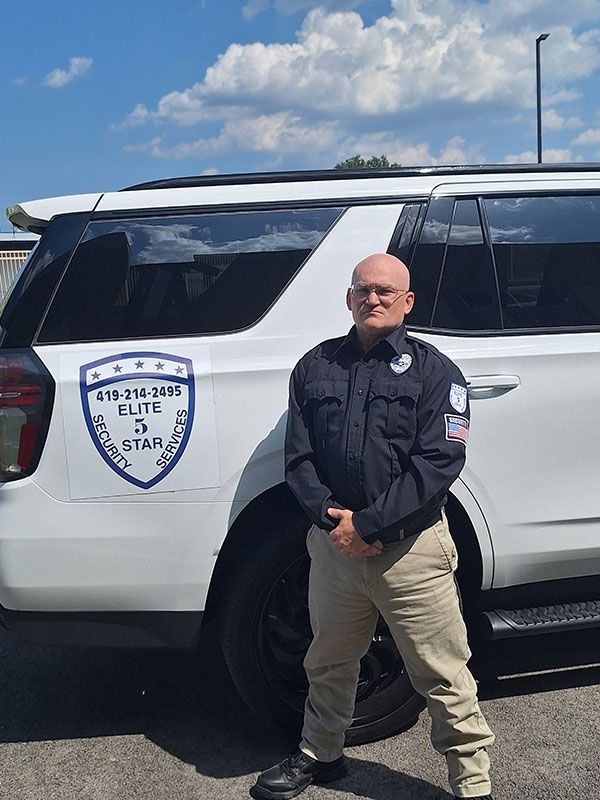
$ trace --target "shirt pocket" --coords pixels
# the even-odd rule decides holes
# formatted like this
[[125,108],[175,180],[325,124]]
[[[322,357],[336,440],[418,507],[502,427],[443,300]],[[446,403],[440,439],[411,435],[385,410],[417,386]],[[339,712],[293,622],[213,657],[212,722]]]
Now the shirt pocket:
[[312,421],[314,431],[318,438],[322,440],[330,439],[340,433],[342,429],[345,402],[347,391],[347,383],[342,381],[319,381],[306,384],[304,388],[304,404]]
[[413,382],[384,379],[377,379],[372,381],[369,393],[369,402],[367,422],[367,429],[372,436],[383,437],[390,439],[406,439],[413,438],[415,434],[417,421],[416,414],[417,401],[421,393],[421,385]]

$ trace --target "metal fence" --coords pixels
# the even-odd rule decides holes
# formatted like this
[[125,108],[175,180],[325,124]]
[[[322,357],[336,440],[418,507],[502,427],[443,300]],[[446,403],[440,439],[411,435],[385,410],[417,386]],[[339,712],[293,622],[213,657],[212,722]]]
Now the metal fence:
[[11,286],[14,279],[22,263],[28,256],[31,250],[7,250],[3,249],[0,243],[0,303],[2,302]]

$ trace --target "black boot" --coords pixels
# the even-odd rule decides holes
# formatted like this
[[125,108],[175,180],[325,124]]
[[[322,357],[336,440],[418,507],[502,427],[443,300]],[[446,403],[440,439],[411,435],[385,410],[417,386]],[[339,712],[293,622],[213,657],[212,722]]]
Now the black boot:
[[253,797],[265,798],[269,800],[288,800],[298,795],[311,783],[319,784],[332,782],[343,777],[347,774],[347,766],[343,755],[331,762],[322,762],[315,760],[300,750],[280,763],[261,773],[251,791]]

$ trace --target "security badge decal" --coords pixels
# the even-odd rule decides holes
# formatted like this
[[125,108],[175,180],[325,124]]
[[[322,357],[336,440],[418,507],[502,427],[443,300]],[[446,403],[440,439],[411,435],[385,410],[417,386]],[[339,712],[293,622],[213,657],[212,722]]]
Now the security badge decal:
[[80,366],[80,392],[86,426],[96,449],[108,466],[123,479],[143,489],[150,489],[172,471],[185,451],[193,424],[195,403],[194,372],[192,359],[156,352],[134,352],[115,355]]
[[459,384],[451,383],[449,393],[449,402],[453,409],[460,414],[465,412],[467,405],[467,389]]
[[394,374],[399,375],[405,372],[409,369],[412,364],[413,359],[411,355],[407,353],[403,353],[399,356],[394,356],[391,360],[389,364],[390,369]]

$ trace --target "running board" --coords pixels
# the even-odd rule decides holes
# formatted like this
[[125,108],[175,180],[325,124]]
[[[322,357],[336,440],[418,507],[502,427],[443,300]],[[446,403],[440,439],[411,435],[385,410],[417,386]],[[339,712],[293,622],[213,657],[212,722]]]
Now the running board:
[[487,636],[494,639],[533,635],[565,630],[575,630],[600,626],[600,600],[595,600],[512,610],[498,609],[491,611],[486,611],[482,613]]

